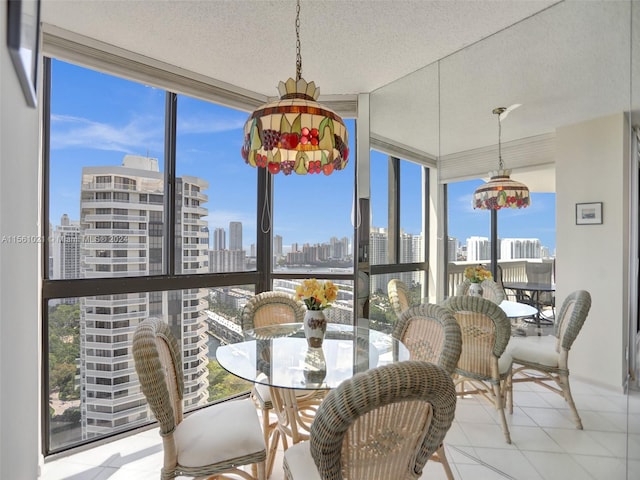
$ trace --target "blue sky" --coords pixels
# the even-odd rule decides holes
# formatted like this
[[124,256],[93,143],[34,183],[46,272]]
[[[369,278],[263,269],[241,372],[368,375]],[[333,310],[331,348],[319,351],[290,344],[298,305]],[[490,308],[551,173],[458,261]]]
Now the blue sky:
[[[62,214],[67,212],[72,220],[79,220],[81,171],[83,166],[120,165],[125,154],[146,155],[157,158],[163,171],[165,96],[163,90],[53,60],[51,122],[51,179],[50,221],[56,226]],[[229,221],[243,221],[244,244],[247,248],[258,227],[256,221],[255,170],[245,164],[240,155],[243,126],[248,114],[179,95],[178,109],[177,174],[201,177],[209,182],[207,206],[210,231],[219,226],[228,230]],[[331,236],[351,238],[353,230],[352,216],[354,120],[346,120],[350,131],[350,160],[345,171],[336,171],[332,175],[276,176],[274,233],[282,235],[284,244],[327,242]],[[534,194],[529,209],[499,211],[499,237],[538,238],[553,251],[555,247],[555,194]],[[449,186],[450,234],[463,242],[471,235],[489,236],[490,221],[488,212],[471,209],[471,194],[482,181],[478,180],[453,184]],[[386,188],[386,156],[372,152],[372,226],[386,226],[386,200],[375,196],[376,188]],[[401,226],[409,233],[420,233],[420,212],[407,201],[402,201]],[[407,174],[402,177],[403,198],[420,198],[420,177],[412,174],[414,166],[409,165]]]

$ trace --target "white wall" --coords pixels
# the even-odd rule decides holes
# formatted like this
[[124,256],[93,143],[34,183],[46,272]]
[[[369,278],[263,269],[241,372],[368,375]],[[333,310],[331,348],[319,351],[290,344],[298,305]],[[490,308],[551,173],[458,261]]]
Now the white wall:
[[[622,113],[558,129],[556,139],[556,199],[557,211],[556,228],[557,256],[556,273],[557,281],[556,304],[559,308],[563,299],[574,290],[585,289],[591,293],[592,303],[590,312],[569,356],[571,375],[620,390],[626,375],[625,353],[628,310],[627,282],[628,276],[628,207],[629,203],[628,174],[629,163],[628,144],[628,126]],[[575,203],[603,202],[603,225],[575,225]]]
[[7,4],[4,0],[0,6],[0,37],[2,41],[0,49],[0,431],[0,479],[34,479],[38,477],[40,412],[39,407],[39,306],[40,250],[37,241],[26,243],[7,243],[8,236],[15,235],[39,236],[38,214],[40,201],[38,111],[27,106],[6,46]]

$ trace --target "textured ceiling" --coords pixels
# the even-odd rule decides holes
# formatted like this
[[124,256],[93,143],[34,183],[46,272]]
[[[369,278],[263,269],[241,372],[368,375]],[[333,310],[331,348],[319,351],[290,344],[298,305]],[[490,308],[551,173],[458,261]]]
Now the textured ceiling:
[[[277,95],[277,82],[295,74],[295,25],[296,1],[232,0],[169,1],[163,0],[130,1],[108,0],[57,0],[42,2],[42,21],[268,96]],[[323,94],[355,94],[374,90],[521,20],[553,4],[556,0],[488,1],[301,0],[300,29],[303,76],[319,85]]]
[[[640,45],[640,2],[636,1],[529,0],[427,1],[377,0],[301,0],[302,76],[320,86],[322,95],[371,93],[371,126],[374,134],[441,158],[497,143],[496,119],[491,112],[494,107],[522,103],[503,123],[503,142],[556,132],[557,128],[590,119],[638,108],[640,101],[640,49],[630,45]],[[41,21],[266,96],[276,96],[278,82],[295,75],[295,1],[231,0],[189,1],[50,0],[42,3]]]

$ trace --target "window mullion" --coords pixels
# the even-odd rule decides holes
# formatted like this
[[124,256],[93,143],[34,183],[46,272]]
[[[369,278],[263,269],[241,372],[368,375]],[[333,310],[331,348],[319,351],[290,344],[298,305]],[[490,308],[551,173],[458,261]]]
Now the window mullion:
[[175,243],[176,235],[176,220],[175,216],[176,206],[176,143],[177,121],[177,94],[170,92],[166,92],[165,111],[165,185],[166,193],[164,201],[164,216],[166,228],[166,232],[164,238],[164,260],[166,267],[163,272],[167,275],[174,275],[176,272],[176,247]]
[[388,160],[388,230],[387,237],[388,241],[387,260],[389,264],[395,264],[399,263],[400,255],[400,174],[400,162],[398,158],[389,155]]

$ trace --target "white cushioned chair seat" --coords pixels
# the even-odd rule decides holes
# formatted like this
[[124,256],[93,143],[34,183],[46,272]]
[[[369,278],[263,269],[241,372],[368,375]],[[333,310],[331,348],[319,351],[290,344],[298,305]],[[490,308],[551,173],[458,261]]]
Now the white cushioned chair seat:
[[507,374],[511,368],[512,362],[512,357],[507,350],[498,358],[498,368],[500,376]]
[[289,447],[284,453],[289,470],[293,479],[310,480],[322,480],[310,452],[310,441],[304,441]]
[[552,335],[536,336],[518,337],[511,338],[507,347],[507,351],[516,363],[520,360],[527,362],[534,363],[551,367],[558,367],[558,362],[559,356],[556,350],[558,339]]
[[264,449],[264,438],[258,421],[254,404],[248,399],[236,401],[231,401],[206,407],[187,416],[176,428],[174,435],[177,447],[177,459],[179,464],[188,467],[194,467],[222,462],[230,459],[244,456]]

